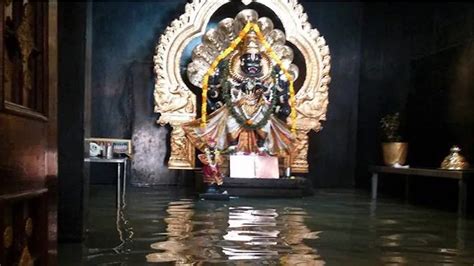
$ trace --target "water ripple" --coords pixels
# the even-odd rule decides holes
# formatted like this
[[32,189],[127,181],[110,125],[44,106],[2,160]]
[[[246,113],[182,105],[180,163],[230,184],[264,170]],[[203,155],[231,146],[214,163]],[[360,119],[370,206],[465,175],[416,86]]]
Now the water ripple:
[[302,241],[306,239],[317,239],[319,232],[311,232],[304,223],[304,218],[308,217],[306,212],[298,208],[255,208],[251,206],[234,206],[222,207],[215,210],[210,209],[196,213],[194,209],[195,205],[188,201],[170,202],[166,211],[169,215],[164,220],[167,224],[165,234],[168,239],[151,244],[151,248],[159,251],[146,255],[147,262],[168,262],[172,261],[178,264],[184,263],[237,261],[244,262],[274,262],[282,260],[288,263],[304,263],[304,265],[319,265],[323,262],[315,249],[308,246]]
[[[386,199],[378,200],[376,209],[372,208],[369,194],[346,191],[338,192],[321,192],[311,197],[287,200],[236,199],[228,202],[197,201],[182,193],[169,188],[163,189],[130,188],[123,208],[115,209],[115,187],[93,189],[89,203],[88,237],[83,254],[84,265],[143,265],[147,262],[164,262],[177,265],[207,265],[212,263],[231,265],[323,265],[326,260],[329,264],[342,265],[374,265],[397,264],[420,265],[471,265],[474,260],[474,220],[456,218],[456,214],[421,208]],[[77,261],[71,261],[70,265],[77,265]]]

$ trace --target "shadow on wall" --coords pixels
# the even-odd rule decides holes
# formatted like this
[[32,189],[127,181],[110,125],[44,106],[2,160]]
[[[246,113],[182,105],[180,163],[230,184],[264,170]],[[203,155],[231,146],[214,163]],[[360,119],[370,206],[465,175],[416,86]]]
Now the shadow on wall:
[[[132,172],[131,183],[138,185],[162,184],[164,185],[182,183],[181,172],[168,170],[165,164],[169,145],[168,141],[169,127],[159,127],[155,122],[158,116],[154,111],[153,95],[154,85],[153,57],[158,39],[170,22],[184,11],[184,4],[177,2],[164,2],[142,3],[122,2],[116,3],[94,2],[93,7],[93,39],[92,78],[92,136],[105,137],[131,138],[133,142],[134,156],[131,168]],[[114,175],[107,169],[93,169],[92,179],[96,176]]]
[[414,61],[412,65],[413,73],[413,90],[409,97],[409,140],[410,144],[409,153],[409,163],[415,166],[438,167],[452,145],[457,145],[461,147],[462,153],[472,163],[474,159],[474,113],[471,109],[474,105],[474,92],[473,88],[474,80],[474,40],[466,44],[453,47],[433,55]]

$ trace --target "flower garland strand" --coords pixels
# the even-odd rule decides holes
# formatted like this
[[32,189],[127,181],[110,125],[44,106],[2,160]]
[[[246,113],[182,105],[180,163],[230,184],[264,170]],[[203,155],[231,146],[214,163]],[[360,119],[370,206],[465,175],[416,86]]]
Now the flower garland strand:
[[234,51],[250,30],[254,30],[260,42],[265,48],[267,53],[271,58],[280,68],[283,72],[289,83],[290,102],[291,114],[290,112],[291,126],[291,131],[294,135],[296,131],[296,104],[294,86],[293,79],[291,75],[288,71],[284,66],[283,63],[278,56],[273,50],[266,40],[257,24],[250,22],[239,32],[238,38],[237,36],[231,43],[212,63],[206,74],[205,74],[203,79],[202,86],[201,127],[205,128],[207,121],[207,99],[208,85],[209,77],[214,74],[221,60],[227,57],[230,53]]
[[217,158],[215,157],[219,156],[220,153],[219,150],[215,150],[214,152],[215,158],[213,161],[211,158],[211,153],[212,153],[210,149],[208,148],[206,148],[205,151],[206,157],[208,161],[209,166],[215,169],[217,165]]
[[[227,109],[240,125],[247,129],[254,130],[259,129],[266,125],[273,111],[277,101],[277,97],[273,96],[271,100],[270,104],[266,111],[265,111],[261,120],[254,124],[250,122],[244,117],[236,111],[232,105],[230,93],[230,82],[228,79],[228,61],[224,61],[224,63],[222,66],[222,80],[223,98],[225,102]],[[271,95],[275,95],[277,88],[277,82],[274,80],[274,84],[271,89]],[[275,80],[278,73],[275,73],[275,70],[272,70],[272,76]]]
[[208,81],[210,76],[214,74],[217,67],[222,59],[226,58],[229,54],[235,50],[238,45],[243,39],[247,33],[251,30],[253,23],[247,23],[247,24],[235,39],[231,42],[230,46],[223,51],[213,62],[207,72],[204,76],[202,84],[202,91],[201,122],[201,127],[204,128],[207,122],[207,103]]
[[293,79],[291,75],[285,67],[282,62],[278,56],[273,50],[266,40],[256,23],[253,28],[258,37],[260,42],[262,43],[270,57],[274,60],[283,72],[289,83],[290,103],[291,113],[290,111],[291,131],[294,135],[296,132],[296,110],[295,106],[296,106],[294,86]]

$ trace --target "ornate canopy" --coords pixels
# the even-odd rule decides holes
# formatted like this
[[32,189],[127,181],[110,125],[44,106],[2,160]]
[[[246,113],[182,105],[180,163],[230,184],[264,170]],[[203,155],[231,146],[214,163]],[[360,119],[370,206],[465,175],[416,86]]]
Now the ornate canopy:
[[[257,24],[266,38],[267,43],[272,46],[272,48],[285,67],[292,73],[293,77],[297,77],[298,71],[298,67],[292,63],[294,55],[293,51],[290,47],[286,45],[286,37],[284,32],[275,28],[271,19],[267,17],[259,17],[258,13],[254,10],[250,9],[241,10],[234,18],[226,18],[219,21],[216,28],[212,28],[207,31],[202,38],[202,42],[193,49],[192,57],[192,61],[187,68],[187,72],[190,82],[194,85],[201,88],[204,76],[214,61],[231,43],[238,35],[238,34],[249,22]],[[236,73],[239,71],[239,67],[232,66]],[[239,72],[234,74],[238,76]],[[263,49],[260,45],[258,48]]]
[[[259,17],[257,12],[249,9],[237,14],[229,14],[228,18],[220,20],[216,27],[208,29],[208,24],[213,14],[230,1],[226,0],[196,0],[186,4],[185,13],[171,23],[162,35],[156,48],[156,54],[154,58],[156,78],[154,94],[155,102],[155,112],[161,113],[157,122],[162,125],[170,124],[172,128],[171,137],[171,151],[168,163],[169,168],[178,169],[193,169],[195,165],[195,149],[186,137],[181,125],[196,118],[197,110],[196,95],[192,90],[191,86],[201,87],[204,74],[218,55],[225,49],[247,22],[254,22],[259,26],[266,37],[266,41],[270,44],[277,55],[294,78],[298,76],[298,66],[292,63],[294,55],[293,49],[297,49],[304,59],[302,86],[296,88],[296,150],[291,161],[292,172],[308,172],[307,154],[308,150],[308,131],[313,130],[318,131],[322,129],[321,122],[325,120],[328,101],[328,85],[330,81],[330,60],[329,49],[323,37],[307,21],[308,17],[303,8],[296,0],[242,0],[243,5],[248,5],[254,2],[261,4],[272,10],[281,22],[282,29],[275,28],[274,24],[270,18],[264,17]],[[181,69],[181,60],[186,48],[197,37],[201,37],[200,43],[193,49],[190,62],[187,66],[187,77],[183,76]],[[185,82],[186,77],[190,83]]]

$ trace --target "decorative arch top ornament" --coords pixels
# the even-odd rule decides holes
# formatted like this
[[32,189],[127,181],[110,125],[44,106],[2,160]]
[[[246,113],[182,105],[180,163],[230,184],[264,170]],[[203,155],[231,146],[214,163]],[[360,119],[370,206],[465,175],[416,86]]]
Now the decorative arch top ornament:
[[[186,138],[181,127],[183,123],[193,120],[196,116],[196,95],[192,92],[183,79],[180,68],[181,57],[186,46],[197,36],[202,36],[202,43],[216,47],[216,51],[223,51],[235,37],[236,31],[232,28],[233,18],[224,19],[218,24],[216,29],[211,29],[205,32],[208,23],[212,15],[230,0],[195,0],[185,4],[185,13],[171,23],[160,37],[154,58],[156,78],[154,94],[155,110],[160,116],[157,122],[162,125],[168,124],[172,125],[171,142],[171,153],[168,164],[169,168],[180,169],[194,169],[194,148]],[[285,37],[282,47],[287,47],[284,43],[289,42],[300,51],[304,58],[306,68],[305,79],[295,95],[295,102],[296,111],[294,115],[289,117],[287,123],[291,124],[290,117],[296,117],[296,150],[291,162],[293,172],[307,172],[308,132],[312,130],[318,131],[322,129],[321,122],[326,120],[326,113],[328,102],[328,85],[331,80],[329,75],[331,58],[326,42],[317,29],[313,29],[308,21],[308,17],[303,8],[296,0],[242,0],[243,5],[247,5],[253,2],[259,3],[271,9],[282,22],[284,30],[275,29],[275,39],[280,31]],[[190,74],[188,65],[188,74],[190,82],[194,85],[201,87],[204,73],[208,68],[194,68],[195,72]],[[287,61],[283,55],[284,51],[276,52],[287,66],[289,71],[293,72],[296,78],[298,71],[296,66],[290,65],[292,59]],[[220,53],[207,55],[210,59],[202,60],[202,64],[206,64],[210,66]],[[193,51],[193,63],[198,56],[196,53],[210,53],[206,50],[199,49],[199,45]],[[271,20],[258,23],[261,30],[266,31]],[[219,41],[219,33],[228,31],[227,41]]]

